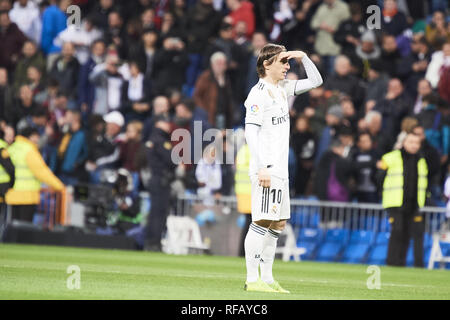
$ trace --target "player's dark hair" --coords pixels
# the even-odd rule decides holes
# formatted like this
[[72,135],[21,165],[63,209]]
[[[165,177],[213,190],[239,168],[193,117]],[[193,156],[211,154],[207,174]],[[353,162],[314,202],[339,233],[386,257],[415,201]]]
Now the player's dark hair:
[[281,45],[271,44],[267,44],[262,48],[257,60],[256,70],[258,74],[259,77],[261,78],[265,77],[266,74],[264,65],[264,61],[268,60],[268,65],[270,65],[275,61],[278,54],[282,52],[286,52],[287,51],[285,47]]

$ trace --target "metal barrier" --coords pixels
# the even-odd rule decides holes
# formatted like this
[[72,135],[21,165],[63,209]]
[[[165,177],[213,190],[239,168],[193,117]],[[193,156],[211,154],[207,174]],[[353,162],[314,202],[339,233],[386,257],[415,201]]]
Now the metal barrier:
[[[385,239],[389,238],[390,227],[388,212],[379,204],[330,202],[313,200],[291,199],[291,217],[288,223],[288,232],[284,232],[284,238],[276,252],[283,254],[283,260],[289,260],[292,256],[296,261],[302,253],[298,249],[310,250],[305,259],[318,259],[324,261],[341,261],[350,262],[351,259],[344,260],[344,253],[351,234],[364,234],[377,235]],[[186,195],[179,198],[175,210],[177,215],[187,215],[195,217],[194,207],[200,203],[205,203],[205,205],[225,207],[234,212],[238,211],[235,196],[228,197],[203,199],[195,195]],[[442,232],[446,224],[446,208],[426,207],[420,210],[424,218],[425,226],[425,250],[430,251],[432,237]],[[336,254],[330,257],[316,256],[329,229],[331,237],[342,234],[342,238],[336,238],[337,244]],[[375,246],[375,236],[368,243],[363,254],[356,260],[360,262],[367,261],[369,253]],[[301,235],[302,230],[310,240],[317,242],[307,249],[303,245],[309,245],[303,242]],[[383,246],[383,252],[377,263],[383,264],[382,260],[385,258],[387,242]],[[198,213],[197,219],[208,221],[208,216],[202,217],[202,213]],[[316,239],[313,235],[319,235]],[[297,243],[301,248],[297,249]]]
[[44,216],[43,227],[49,230],[53,229],[55,225],[64,225],[68,223],[67,207],[68,207],[66,191],[58,192],[60,191],[53,191],[47,188],[42,188],[40,194],[41,201],[37,208],[37,212]]

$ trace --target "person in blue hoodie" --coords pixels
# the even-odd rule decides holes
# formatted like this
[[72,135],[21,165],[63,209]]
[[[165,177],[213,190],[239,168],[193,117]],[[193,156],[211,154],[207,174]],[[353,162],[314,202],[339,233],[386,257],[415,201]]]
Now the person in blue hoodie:
[[49,69],[54,59],[53,57],[61,51],[61,47],[55,45],[53,42],[57,35],[67,27],[67,19],[66,12],[67,8],[71,5],[71,0],[56,0],[54,3],[45,9],[42,15],[42,26],[41,43],[41,47],[44,53],[48,56],[47,61],[48,63],[47,68]]
[[82,127],[82,123],[81,112],[77,110],[68,110],[66,114],[68,128],[62,139],[58,149],[58,171],[60,179],[67,185],[72,185],[77,184],[82,176],[87,174],[84,170],[84,163],[88,155],[86,136],[85,132]]

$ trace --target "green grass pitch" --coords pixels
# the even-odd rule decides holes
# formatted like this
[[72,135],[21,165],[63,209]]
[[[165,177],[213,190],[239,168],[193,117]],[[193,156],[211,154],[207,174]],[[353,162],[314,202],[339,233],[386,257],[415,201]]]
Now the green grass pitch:
[[[291,294],[277,294],[244,292],[243,287],[245,279],[245,262],[243,258],[199,255],[179,256],[145,252],[23,245],[0,244],[0,299],[142,299],[175,300],[184,299],[195,300],[284,299],[450,299],[450,270],[431,270],[408,268],[381,267],[381,289],[368,289],[366,283],[370,274],[366,273],[368,265],[356,265],[310,262],[283,262],[277,259],[274,266],[274,276]],[[81,289],[67,289],[67,268],[71,265],[79,265]]]

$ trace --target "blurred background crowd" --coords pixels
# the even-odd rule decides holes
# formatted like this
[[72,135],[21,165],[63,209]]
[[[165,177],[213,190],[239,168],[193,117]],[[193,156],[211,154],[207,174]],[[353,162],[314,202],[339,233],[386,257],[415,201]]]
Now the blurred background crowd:
[[[47,165],[67,185],[102,182],[102,172],[109,170],[126,176],[130,193],[146,189],[147,171],[161,170],[161,158],[147,156],[148,151],[159,138],[181,128],[194,132],[194,121],[201,121],[202,133],[209,128],[232,129],[241,137],[245,114],[243,103],[252,86],[258,81],[255,65],[259,50],[268,42],[283,44],[289,50],[304,50],[317,65],[324,79],[324,85],[289,100],[291,123],[290,181],[292,197],[315,196],[322,200],[372,202],[380,202],[380,185],[375,164],[383,154],[401,146],[406,133],[413,131],[422,137],[422,149],[429,166],[429,204],[438,205],[443,199],[443,187],[448,172],[450,145],[450,31],[448,1],[376,0],[351,1],[335,0],[130,0],[126,1],[112,0],[0,0],[0,118],[5,140],[11,144],[17,134],[30,126],[38,130],[40,151]],[[179,182],[177,192],[209,193],[217,197],[234,193],[234,165],[218,163],[214,154],[197,165],[183,164],[169,168]],[[81,26],[67,25],[67,9],[71,4],[81,7]],[[337,180],[345,192],[335,199],[328,199],[326,188],[330,178]],[[369,5],[379,5],[379,29],[368,30],[367,20],[378,21],[366,10]],[[288,79],[305,78],[304,68],[292,61]],[[168,150],[176,146],[176,142],[161,145]],[[224,139],[225,151],[229,142]]]

